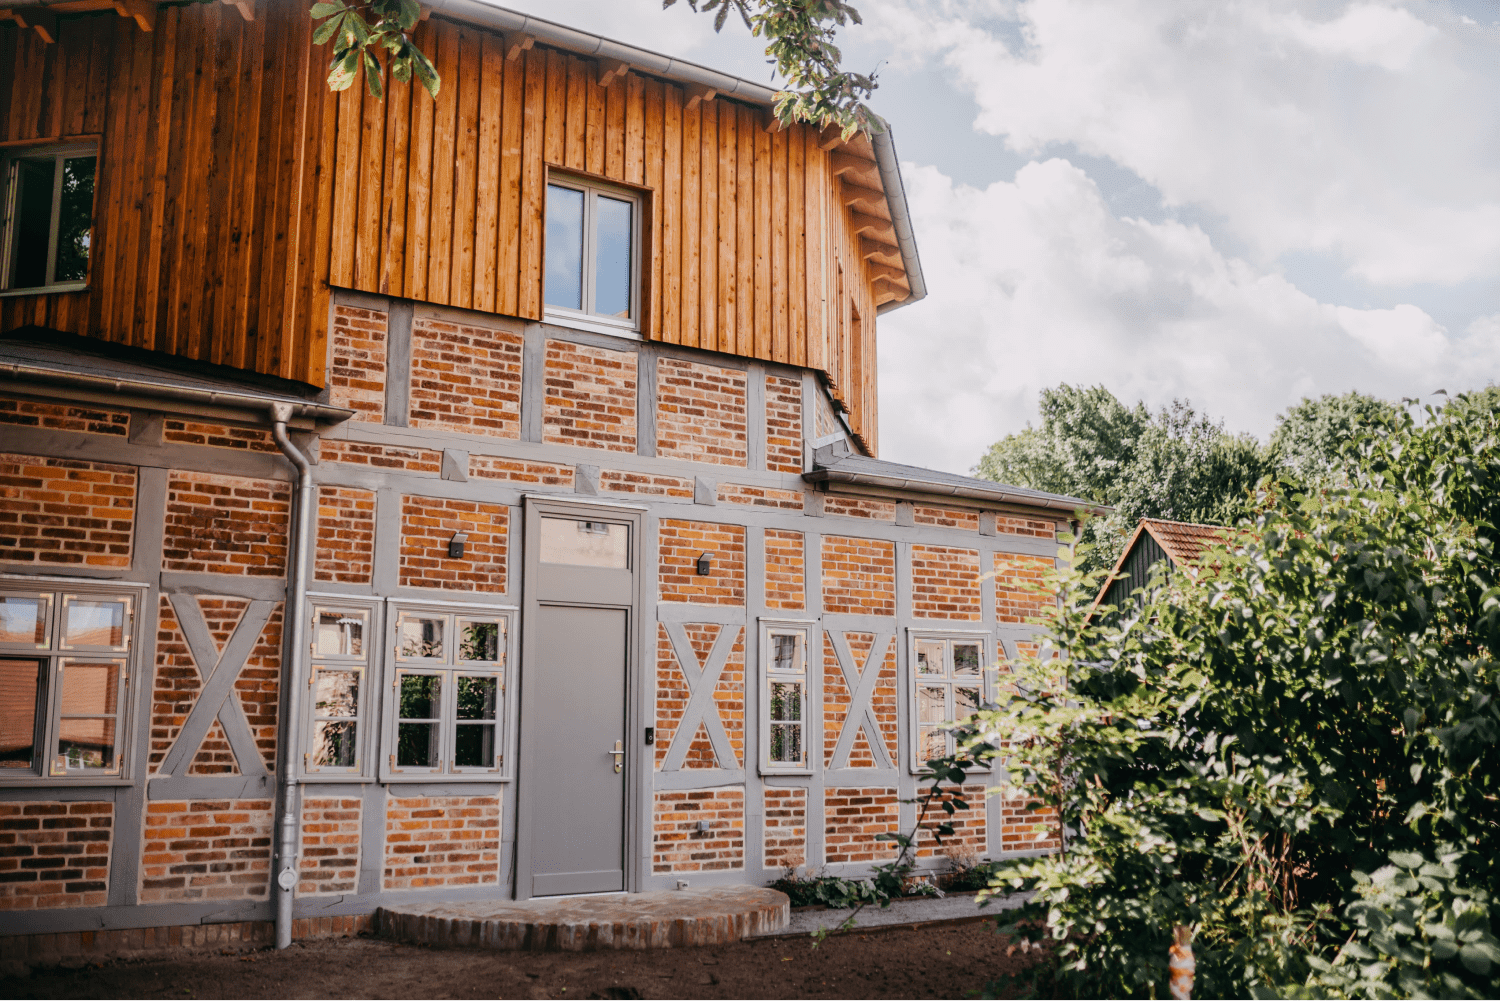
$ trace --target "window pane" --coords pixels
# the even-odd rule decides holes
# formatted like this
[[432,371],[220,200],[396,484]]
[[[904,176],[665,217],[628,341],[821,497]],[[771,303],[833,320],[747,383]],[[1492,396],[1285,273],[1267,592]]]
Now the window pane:
[[803,700],[802,685],[798,683],[773,682],[770,687],[770,719],[774,721],[801,721],[803,717]]
[[545,301],[548,305],[582,310],[583,264],[583,226],[584,193],[569,188],[548,184],[546,210]]
[[57,765],[69,771],[80,770],[112,770],[116,767],[115,746],[115,736],[116,724],[113,718],[93,718],[71,719],[65,718],[61,720],[57,753]]
[[61,696],[60,713],[64,716],[99,715],[112,715],[117,711],[119,679],[122,666],[117,662],[95,663],[68,660],[61,665]]
[[953,648],[954,654],[954,675],[979,675],[981,666],[980,644],[962,643],[955,643]]
[[39,662],[34,660],[0,660],[0,768],[28,768],[32,766],[35,748],[35,731],[38,691],[41,674]]
[[476,677],[460,676],[457,680],[457,719],[462,720],[493,720],[497,718],[496,710],[499,688],[498,677]]
[[964,720],[981,710],[979,689],[954,688],[955,700],[955,721]]
[[469,768],[496,768],[495,735],[495,724],[464,724],[456,728],[454,767]]
[[16,228],[13,256],[14,265],[9,286],[13,288],[30,288],[45,285],[56,168],[56,159],[49,157],[44,159],[18,160],[16,178]]
[[631,311],[632,227],[633,203],[625,200],[598,195],[595,202],[596,224],[596,255],[594,313],[629,319]]
[[918,711],[918,720],[923,723],[942,723],[948,720],[944,687],[922,686],[917,689]]
[[446,620],[440,617],[431,618],[409,615],[402,615],[399,628],[400,656],[404,658],[444,659],[444,632]]
[[316,616],[315,635],[315,656],[322,657],[342,656],[353,657],[363,657],[363,636],[367,612],[354,610],[331,610],[319,609]]
[[359,713],[359,672],[342,670],[319,670],[315,676],[314,693],[314,715],[321,717],[357,717]]
[[48,630],[50,599],[45,596],[0,596],[0,643],[33,645],[39,647],[48,646]]
[[357,722],[349,720],[319,722],[315,724],[311,752],[311,763],[318,767],[354,768],[356,761]]
[[121,649],[125,647],[129,611],[127,599],[95,599],[69,595],[64,598],[64,623],[62,647],[66,648],[91,647]]
[[545,517],[541,520],[540,557],[543,563],[622,569],[628,569],[629,526],[624,524]]
[[771,670],[786,673],[800,673],[803,669],[798,657],[800,634],[773,634],[771,638],[773,648]]
[[95,156],[68,158],[63,163],[61,198],[54,282],[81,281],[87,277],[90,246],[95,172]]
[[504,623],[499,621],[472,621],[460,619],[458,623],[459,641],[459,660],[467,662],[498,662],[501,658],[501,641],[504,631]]
[[947,736],[944,731],[931,728],[923,727],[920,732],[917,751],[919,761],[923,762],[947,755]]
[[921,674],[940,675],[944,674],[944,649],[945,645],[942,641],[924,640],[919,640],[916,645],[917,657],[917,672]]
[[403,723],[398,726],[397,766],[402,767],[416,767],[429,768],[436,767],[439,762],[439,725],[435,723]]
[[405,674],[400,677],[400,695],[398,711],[399,718],[404,719],[430,720],[440,718],[442,676]]
[[790,763],[799,764],[803,763],[802,724],[772,724],[771,730],[770,761],[778,763]]

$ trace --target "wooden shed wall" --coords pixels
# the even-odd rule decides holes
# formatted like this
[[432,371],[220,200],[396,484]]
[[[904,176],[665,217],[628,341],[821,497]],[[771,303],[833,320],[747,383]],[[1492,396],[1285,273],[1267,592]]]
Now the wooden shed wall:
[[213,4],[160,8],[151,33],[113,12],[59,17],[56,44],[9,23],[0,26],[0,135],[5,142],[85,136],[100,138],[89,288],[85,291],[0,298],[0,330],[35,325],[322,385],[326,351],[328,234],[318,218],[318,140],[325,105],[322,62],[310,52],[310,19],[298,4],[267,4],[254,22],[247,22],[230,6]]

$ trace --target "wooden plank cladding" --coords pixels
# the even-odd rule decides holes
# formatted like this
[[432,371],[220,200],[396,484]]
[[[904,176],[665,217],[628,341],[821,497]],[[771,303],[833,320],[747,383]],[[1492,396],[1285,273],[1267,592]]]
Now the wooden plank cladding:
[[112,11],[58,16],[55,42],[10,23],[0,25],[0,138],[9,143],[88,136],[100,143],[88,290],[0,298],[0,329],[39,326],[321,385],[324,380],[328,292],[326,277],[328,231],[319,225],[318,204],[329,185],[320,183],[322,120],[331,106],[322,82],[325,59],[311,51],[309,18],[299,5],[271,4],[252,22],[224,4],[158,7],[150,31]]
[[518,44],[496,32],[436,15],[420,24],[416,38],[443,74],[440,96],[387,80],[385,101],[372,99],[360,83],[335,96],[323,84],[329,52],[310,45],[311,23],[302,4],[265,3],[249,21],[235,8],[218,3],[160,6],[150,30],[112,12],[57,15],[57,38],[0,23],[0,136],[10,143],[91,136],[101,144],[88,290],[0,297],[0,329],[42,326],[323,386],[331,286],[536,320],[541,319],[546,185],[549,171],[571,172],[634,187],[643,195],[642,332],[648,339],[821,370],[861,442],[875,448],[875,308],[907,291],[870,142],[843,143],[809,127],[776,128],[767,109],[537,44]]

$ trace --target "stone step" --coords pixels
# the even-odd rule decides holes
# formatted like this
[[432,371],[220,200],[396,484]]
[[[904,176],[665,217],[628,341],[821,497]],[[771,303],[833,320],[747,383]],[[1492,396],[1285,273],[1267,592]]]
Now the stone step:
[[668,948],[722,944],[780,931],[791,919],[788,896],[767,888],[742,886],[624,894],[605,894],[523,901],[488,900],[381,906],[374,917],[375,932],[382,938],[440,948],[482,948],[502,950],[561,951]]

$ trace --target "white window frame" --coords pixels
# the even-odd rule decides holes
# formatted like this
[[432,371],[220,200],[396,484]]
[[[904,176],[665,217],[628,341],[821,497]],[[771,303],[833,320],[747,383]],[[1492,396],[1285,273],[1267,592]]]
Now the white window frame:
[[[320,782],[368,781],[372,771],[370,767],[372,734],[379,733],[380,715],[375,676],[378,669],[384,631],[381,618],[384,608],[383,600],[340,594],[308,593],[309,647],[306,684],[301,724],[303,737],[302,775]],[[315,765],[312,761],[316,725],[323,719],[335,719],[339,717],[323,717],[316,710],[316,681],[320,670],[356,670],[360,675],[357,693],[359,711],[356,716],[355,761],[352,767]],[[320,655],[317,649],[317,625],[320,612],[358,611],[366,616],[362,656]]]
[[[89,279],[54,282],[61,203],[62,160],[88,154],[95,158],[94,192],[95,202],[91,209],[89,271],[94,264],[93,215],[97,202],[100,152],[98,143],[91,141],[78,142],[43,143],[6,149],[0,157],[0,187],[3,191],[3,223],[0,227],[0,296],[30,295],[83,290],[88,288]],[[43,285],[12,289],[10,285],[13,268],[18,255],[24,251],[16,245],[19,237],[16,226],[18,161],[25,159],[37,159],[46,156],[54,160],[54,183],[47,246],[41,251],[47,255],[45,280]]]
[[[908,628],[908,684],[907,682],[909,767],[913,774],[927,774],[926,759],[922,754],[921,732],[922,728],[919,711],[918,688],[925,686],[941,686],[946,688],[945,703],[948,713],[948,722],[952,722],[955,703],[952,689],[978,687],[981,704],[993,701],[991,678],[993,671],[992,652],[997,644],[991,633],[982,631],[923,628]],[[944,643],[944,674],[940,677],[919,674],[917,653],[919,641],[940,641]],[[955,643],[979,645],[979,676],[956,677],[953,672],[953,647]],[[954,736],[950,731],[946,736],[947,753],[952,753],[955,746]],[[970,771],[989,771],[991,766],[981,765]]]
[[[758,665],[760,769],[763,774],[811,775],[813,770],[815,729],[812,658],[813,631],[818,628],[817,623],[809,620],[761,618],[759,622]],[[802,684],[803,761],[799,763],[771,761],[771,685],[778,681]],[[784,672],[773,669],[774,636],[791,634],[800,638],[801,667],[799,671]]]
[[[544,318],[547,322],[605,333],[637,337],[641,336],[642,299],[641,266],[644,198],[640,192],[592,179],[549,170],[544,186],[559,186],[582,192],[584,196],[582,283],[582,310],[546,304],[545,286],[542,294]],[[595,202],[600,194],[632,203],[631,266],[630,284],[631,314],[627,319],[592,312],[597,254]],[[546,250],[544,244],[541,270],[544,283],[546,272]],[[543,232],[546,233],[546,211],[544,207]]]
[[[510,692],[516,653],[515,634],[516,606],[387,598],[385,657],[382,700],[383,714],[378,776],[385,782],[438,781],[507,781],[513,776],[514,756],[509,746],[512,732]],[[440,757],[435,767],[398,766],[396,757],[400,722],[399,693],[401,677],[414,674],[443,676],[438,718]],[[497,677],[498,691],[495,721],[496,763],[485,767],[460,767],[454,764],[457,729],[465,724],[457,719],[457,678],[462,677]],[[403,658],[400,654],[400,627],[404,617],[411,615],[444,619],[444,652],[441,658]],[[466,662],[458,659],[458,623],[462,620],[499,621],[503,630],[496,662]]]
[[[0,574],[0,595],[20,597],[44,597],[48,600],[46,643],[0,643],[0,658],[11,660],[33,660],[42,663],[33,728],[33,760],[29,768],[0,768],[0,787],[31,786],[123,785],[131,782],[131,754],[134,737],[132,726],[135,688],[131,684],[146,628],[143,608],[149,585],[118,582],[103,584],[85,579],[59,578],[31,578]],[[107,769],[72,768],[57,759],[55,749],[60,738],[64,661],[119,664],[120,674],[115,710],[115,766]],[[64,612],[73,600],[98,598],[126,602],[127,618],[120,646],[70,646],[64,643]]]

